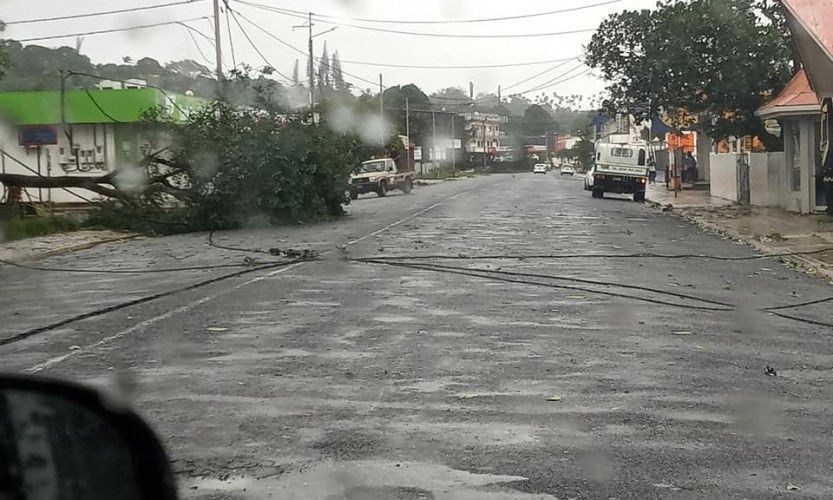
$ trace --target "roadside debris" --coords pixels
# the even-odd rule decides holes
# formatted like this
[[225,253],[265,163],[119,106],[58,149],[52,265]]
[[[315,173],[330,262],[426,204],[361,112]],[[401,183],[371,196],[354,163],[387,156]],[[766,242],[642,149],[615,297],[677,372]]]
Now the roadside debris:
[[214,332],[223,332],[228,331],[228,328],[224,327],[212,326],[210,326],[206,328],[207,331]]
[[802,489],[790,482],[788,482],[786,486],[786,489],[789,491],[799,491]]
[[546,399],[546,401],[551,402],[559,402],[563,399],[559,396],[551,396]]
[[777,370],[772,367],[767,365],[765,371],[765,375],[772,377],[777,377]]
[[80,346],[76,345],[73,345],[69,347],[69,350],[79,350],[81,349]]
[[673,335],[684,336],[689,336],[694,334],[692,333],[694,332],[681,330],[682,331],[678,331],[672,332]]

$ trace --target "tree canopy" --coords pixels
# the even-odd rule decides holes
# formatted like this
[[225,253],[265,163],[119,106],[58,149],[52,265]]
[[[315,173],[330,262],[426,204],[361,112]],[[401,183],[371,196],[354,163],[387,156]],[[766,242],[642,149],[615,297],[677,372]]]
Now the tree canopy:
[[784,30],[780,10],[773,8],[772,0],[663,0],[655,10],[625,11],[611,15],[598,28],[586,50],[587,64],[600,72],[607,81],[613,107],[630,112],[640,119],[648,118],[654,113],[661,113],[676,121],[678,126],[688,125],[717,137],[756,135],[771,143],[777,140],[764,131],[762,122],[753,114],[768,98],[782,89],[792,73],[792,55],[788,32]]

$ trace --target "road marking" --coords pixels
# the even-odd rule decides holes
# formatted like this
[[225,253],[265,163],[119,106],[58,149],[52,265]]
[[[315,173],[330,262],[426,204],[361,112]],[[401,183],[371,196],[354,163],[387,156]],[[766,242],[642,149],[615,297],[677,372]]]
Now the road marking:
[[[296,263],[270,272],[234,286],[211,296],[207,296],[157,316],[147,319],[119,332],[104,338],[79,350],[74,350],[59,356],[54,357],[33,366],[24,372],[31,373],[37,373],[50,368],[82,352],[98,348],[178,314],[186,312],[209,301],[242,288],[304,265],[307,261]],[[353,245],[386,231],[402,223],[424,214],[454,198],[467,192],[468,190],[458,193],[444,200],[419,211],[360,238],[347,242],[347,245]]]

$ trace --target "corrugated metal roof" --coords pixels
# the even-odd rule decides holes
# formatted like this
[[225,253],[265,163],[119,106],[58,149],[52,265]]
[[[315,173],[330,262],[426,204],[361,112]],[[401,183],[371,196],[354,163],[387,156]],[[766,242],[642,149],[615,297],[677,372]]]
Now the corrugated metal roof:
[[781,0],[784,4],[793,15],[806,27],[822,46],[826,51],[829,56],[833,59],[833,0]]
[[759,109],[757,114],[771,114],[775,112],[789,112],[797,108],[820,107],[820,102],[818,97],[812,88],[806,72],[803,67],[799,72],[796,73],[781,93],[774,99]]

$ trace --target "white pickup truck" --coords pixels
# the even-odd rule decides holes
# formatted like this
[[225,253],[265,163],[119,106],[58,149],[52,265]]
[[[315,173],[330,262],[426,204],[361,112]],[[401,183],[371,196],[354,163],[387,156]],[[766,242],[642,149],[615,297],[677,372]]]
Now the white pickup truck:
[[632,194],[635,202],[644,202],[646,186],[648,182],[649,172],[647,153],[647,148],[643,146],[626,145],[609,143],[597,143],[596,148],[592,178],[592,183],[588,186],[594,198],[602,198],[605,192],[624,194]]
[[408,195],[413,189],[413,182],[416,172],[412,169],[405,169],[399,166],[396,161],[390,158],[383,158],[364,161],[356,167],[350,176],[348,189],[351,200],[357,199],[360,194],[374,192],[380,197],[384,197],[391,189],[399,189]]

